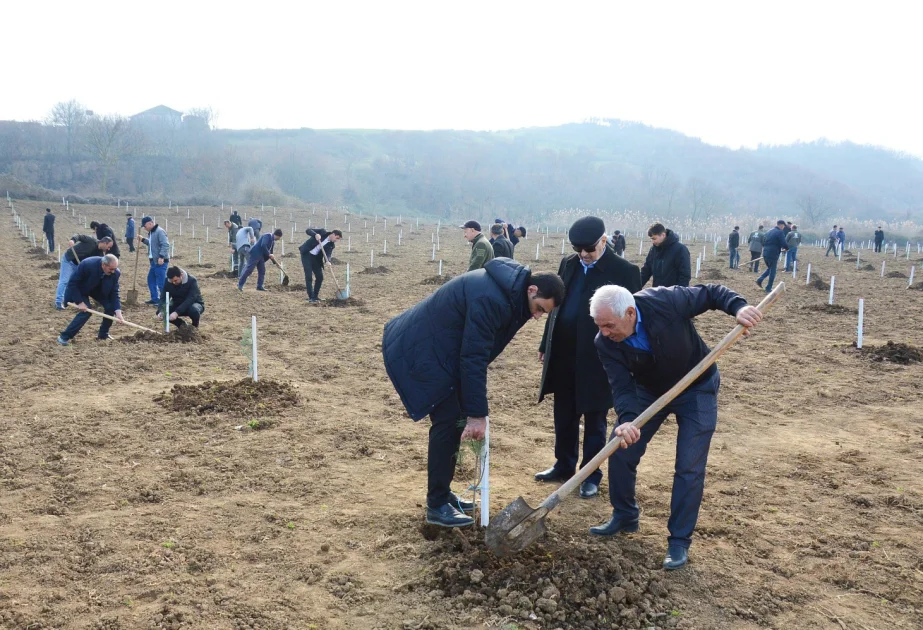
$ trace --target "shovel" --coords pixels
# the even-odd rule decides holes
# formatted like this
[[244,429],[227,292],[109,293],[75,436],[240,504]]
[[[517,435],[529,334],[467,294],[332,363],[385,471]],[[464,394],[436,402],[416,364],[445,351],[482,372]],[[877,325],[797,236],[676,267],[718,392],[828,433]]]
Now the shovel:
[[290,282],[289,276],[285,271],[283,266],[279,263],[274,260],[270,259],[273,263],[276,266],[280,269],[283,275],[282,286],[288,286]]
[[[103,317],[104,318],[109,319],[117,323],[121,323],[126,325],[132,327],[145,331],[157,334],[162,334],[161,332],[136,324],[126,321],[120,321],[116,318],[102,312],[87,308],[85,312]],[[73,303],[67,303],[67,306],[72,306],[76,308],[77,305]]]
[[[331,275],[337,288],[335,299],[341,301],[346,300],[349,296],[345,291],[341,290],[337,280],[336,275],[331,268]],[[322,252],[327,263],[332,269],[332,264],[329,258],[325,249],[321,246],[321,252]]]
[[127,291],[126,303],[133,306],[137,304],[138,297],[137,284],[137,279],[139,262],[140,245],[135,249],[136,257],[134,272],[133,288]]
[[[575,475],[542,502],[538,508],[532,509],[521,496],[505,508],[491,520],[485,534],[485,543],[495,554],[503,556],[519,552],[544,535],[546,528],[544,519],[561,501],[601,466],[603,462],[619,448],[623,440],[619,437],[611,439],[601,451]],[[681,380],[655,401],[630,424],[639,429],[683,391],[717,360],[746,330],[743,325],[738,325]],[[784,283],[780,283],[757,307],[763,314],[785,291]]]

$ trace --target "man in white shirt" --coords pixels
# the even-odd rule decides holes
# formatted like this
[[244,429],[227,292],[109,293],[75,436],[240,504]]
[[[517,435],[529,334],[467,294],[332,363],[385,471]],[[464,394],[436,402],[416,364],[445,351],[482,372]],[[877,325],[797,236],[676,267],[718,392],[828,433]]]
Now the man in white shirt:
[[[306,281],[306,287],[308,295],[307,302],[312,303],[319,303],[318,295],[323,281],[323,271],[325,262],[329,261],[336,242],[342,238],[342,232],[336,228],[330,232],[319,228],[306,228],[308,238],[299,248]],[[312,285],[312,275],[314,280]]]

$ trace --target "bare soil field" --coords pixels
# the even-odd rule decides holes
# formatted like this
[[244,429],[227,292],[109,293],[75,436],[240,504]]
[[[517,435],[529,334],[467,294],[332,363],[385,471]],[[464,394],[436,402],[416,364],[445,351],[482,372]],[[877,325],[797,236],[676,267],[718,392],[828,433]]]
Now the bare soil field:
[[[54,342],[73,314],[54,310],[57,261],[31,249],[4,205],[0,241],[0,345],[5,351],[0,391],[7,409],[5,434],[0,443],[0,629],[294,629],[644,628],[881,630],[923,628],[923,363],[923,292],[907,289],[907,277],[880,277],[881,255],[861,252],[873,271],[823,257],[823,249],[801,247],[798,279],[780,273],[789,290],[754,333],[722,357],[719,425],[711,449],[704,501],[687,568],[663,573],[676,424],[666,423],[640,466],[638,494],[643,509],[640,533],[613,539],[593,539],[587,529],[608,519],[607,478],[597,499],[570,498],[548,518],[550,536],[517,557],[496,558],[483,546],[483,531],[433,532],[423,529],[428,421],[410,422],[384,372],[379,345],[384,322],[436,290],[441,281],[431,260],[433,227],[330,212],[327,226],[351,230],[334,252],[341,286],[350,262],[352,302],[331,309],[335,286],[328,276],[318,305],[307,304],[297,250],[307,225],[323,226],[326,210],[263,210],[264,229],[276,222],[285,232],[285,263],[293,286],[281,288],[278,271],[268,267],[268,293],[256,293],[254,276],[240,295],[227,275],[229,256],[219,208],[140,208],[136,215],[154,214],[176,242],[175,262],[199,278],[207,305],[199,337],[161,344],[116,324],[111,334],[132,343],[95,342],[95,317],[66,349]],[[542,323],[530,322],[490,369],[493,512],[521,495],[535,506],[554,488],[534,482],[532,474],[553,464],[552,403],[536,405]],[[83,229],[82,215],[124,231],[124,208],[79,206],[73,217],[56,205],[58,242]],[[763,296],[750,272],[731,270],[709,252],[702,275],[728,285],[755,303]],[[550,233],[536,263],[537,229],[517,249],[517,258],[538,270],[557,271],[563,235]],[[442,226],[438,256],[447,275],[464,272],[469,251],[459,229]],[[248,385],[242,338],[253,314],[259,320],[260,386]],[[698,319],[702,336],[713,345],[733,327],[731,317],[712,312]],[[45,203],[15,202],[15,209],[39,234]],[[828,291],[804,284],[807,262],[824,286],[836,275],[836,308],[826,307]],[[865,349],[854,349],[857,298],[865,297]],[[156,328],[151,306],[125,307],[126,319]],[[132,286],[135,259],[123,249],[122,295]],[[887,271],[907,276],[912,261],[887,256]],[[142,257],[137,289],[145,300],[147,261]],[[469,458],[458,476],[456,488],[463,491],[471,473]],[[631,238],[628,259],[639,263],[637,238]]]

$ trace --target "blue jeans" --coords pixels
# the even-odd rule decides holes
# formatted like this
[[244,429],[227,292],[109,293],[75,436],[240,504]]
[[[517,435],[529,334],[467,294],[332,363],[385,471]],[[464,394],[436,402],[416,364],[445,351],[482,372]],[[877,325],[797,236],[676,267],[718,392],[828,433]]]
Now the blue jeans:
[[152,301],[159,301],[160,297],[160,292],[166,281],[166,276],[168,264],[166,261],[160,265],[156,264],[156,259],[151,258],[150,261],[150,267],[147,278],[147,282]]
[[729,250],[729,268],[736,268],[740,261],[740,257],[739,252],[737,248],[733,248]]
[[59,279],[56,291],[55,304],[58,308],[64,306],[63,302],[67,285],[70,279],[77,269],[77,265],[69,261],[62,257]]
[[240,275],[238,283],[238,289],[242,289],[247,279],[252,273],[255,267],[258,273],[257,282],[257,289],[262,289],[264,285],[265,273],[265,260],[261,258],[251,257],[248,258],[247,263]]
[[[83,312],[79,312],[61,334],[61,337],[66,341],[73,339],[90,318],[92,314]],[[100,318],[101,322],[97,339],[107,339],[110,328],[112,324],[112,320],[105,318]],[[114,316],[116,311],[108,306],[104,306],[104,311],[107,315]]]
[[764,254],[764,261],[768,268],[759,277],[757,281],[758,283],[762,283],[762,281],[768,277],[768,283],[765,287],[766,292],[771,292],[776,275],[779,256],[778,254],[773,257],[765,256]]
[[787,253],[785,271],[789,273],[792,269],[793,264],[797,259],[797,247],[791,247]]
[[[638,464],[645,453],[648,444],[669,414],[674,413],[677,419],[678,431],[670,517],[668,521],[669,543],[689,548],[697,520],[704,489],[705,472],[710,443],[717,421],[717,395],[720,384],[720,376],[716,371],[713,377],[688,389],[679,395],[642,427],[639,441],[627,448],[617,450],[609,459],[609,492],[614,516],[627,520],[636,520],[640,514],[635,495]],[[638,385],[637,392],[640,408],[645,409],[659,397]]]

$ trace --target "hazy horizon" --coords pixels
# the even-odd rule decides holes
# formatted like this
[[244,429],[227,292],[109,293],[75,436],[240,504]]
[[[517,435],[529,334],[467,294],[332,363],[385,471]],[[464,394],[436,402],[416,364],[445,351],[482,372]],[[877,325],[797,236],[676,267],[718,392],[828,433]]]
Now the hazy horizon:
[[[466,3],[463,10],[422,1],[387,5],[345,1],[332,6],[293,7],[274,0],[263,1],[256,12],[228,9],[218,14],[200,5],[166,0],[154,11],[105,0],[94,3],[94,10],[63,2],[8,7],[8,49],[23,51],[5,71],[8,86],[20,86],[15,98],[0,101],[0,119],[42,120],[56,102],[74,98],[96,112],[129,116],[161,104],[181,111],[211,106],[222,129],[291,129],[498,130],[554,126],[599,118],[620,119],[676,131],[711,144],[733,148],[825,140],[879,146],[923,157],[923,129],[916,125],[918,90],[911,79],[921,46],[914,33],[913,8],[898,2],[880,2],[871,13],[858,4],[775,2],[771,8],[721,1],[704,7],[675,2],[652,2],[640,7],[589,1],[564,8],[551,2]],[[43,36],[37,40],[34,29],[16,26],[41,24]]]

